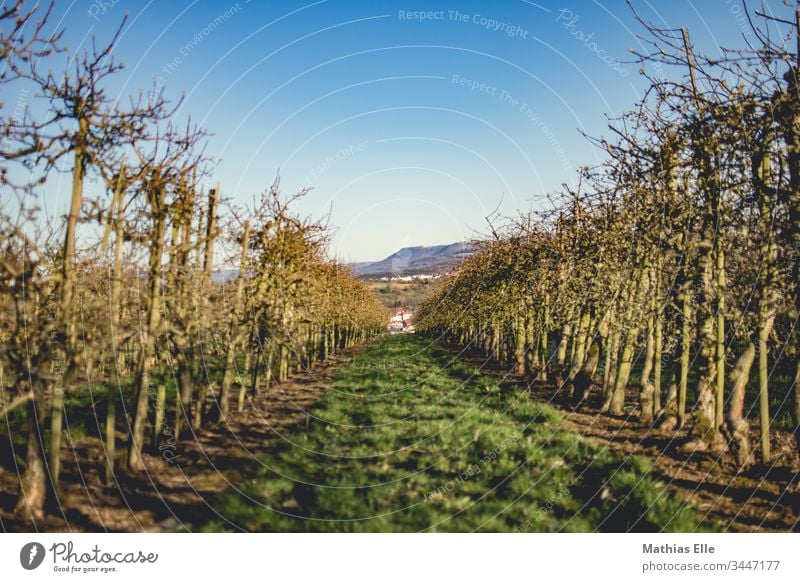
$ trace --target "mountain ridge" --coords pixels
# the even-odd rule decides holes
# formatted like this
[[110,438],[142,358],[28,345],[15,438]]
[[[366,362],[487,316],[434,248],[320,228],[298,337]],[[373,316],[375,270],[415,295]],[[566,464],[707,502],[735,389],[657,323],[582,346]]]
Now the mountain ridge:
[[436,274],[450,270],[460,261],[474,252],[474,244],[469,242],[457,242],[442,245],[424,246],[411,246],[402,248],[383,259],[378,261],[360,262],[349,264],[355,275],[362,277],[417,275],[426,274]]

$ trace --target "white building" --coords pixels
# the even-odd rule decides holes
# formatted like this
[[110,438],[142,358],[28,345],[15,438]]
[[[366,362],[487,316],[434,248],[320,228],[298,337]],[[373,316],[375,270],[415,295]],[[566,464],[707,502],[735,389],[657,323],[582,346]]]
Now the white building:
[[414,326],[410,323],[412,313],[408,313],[404,309],[400,308],[395,311],[390,318],[387,328],[390,333],[412,333],[414,330]]

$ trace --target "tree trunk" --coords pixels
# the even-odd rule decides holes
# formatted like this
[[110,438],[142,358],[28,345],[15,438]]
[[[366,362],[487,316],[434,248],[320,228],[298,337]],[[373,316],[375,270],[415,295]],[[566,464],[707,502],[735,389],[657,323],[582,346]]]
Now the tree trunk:
[[277,380],[280,384],[286,381],[288,377],[288,366],[289,350],[284,344],[280,344],[278,353]]
[[548,379],[548,368],[550,364],[551,358],[549,339],[550,325],[550,296],[547,292],[544,297],[544,304],[542,312],[542,326],[540,336],[540,361],[541,371],[538,378],[545,383]]
[[184,426],[188,427],[192,426],[192,395],[193,387],[191,366],[191,362],[187,361],[186,353],[178,349],[175,357],[177,370],[177,381],[178,395],[176,401],[176,408],[174,422],[175,426],[174,431],[174,439],[181,440]]
[[153,430],[152,445],[153,450],[157,452],[161,443],[161,436],[165,433],[164,429],[165,425],[166,390],[166,386],[163,383],[159,383],[156,392],[155,415]]
[[515,342],[514,347],[515,369],[515,373],[522,375],[526,373],[526,364],[525,359],[527,350],[526,349],[526,333],[523,316],[517,316],[515,319]]
[[646,344],[644,365],[641,377],[640,403],[641,407],[641,412],[640,421],[645,424],[651,424],[655,418],[654,385],[652,379],[652,372],[654,368],[655,345],[655,324],[653,316],[648,318],[647,331],[647,340]]
[[662,263],[660,258],[656,264],[654,302],[655,316],[653,341],[654,339],[654,357],[653,380],[653,409],[656,416],[660,415],[662,408],[662,369],[663,347],[663,312],[661,292],[662,286]]
[[678,423],[677,409],[678,389],[678,377],[679,373],[677,368],[674,368],[670,376],[670,381],[667,393],[666,402],[661,412],[661,418],[658,429],[664,431],[672,431],[677,427]]
[[575,408],[579,408],[588,396],[594,381],[594,376],[599,365],[601,349],[597,342],[593,342],[590,346],[582,368],[572,381],[574,387],[575,403]]
[[625,340],[620,357],[615,381],[608,410],[613,415],[622,415],[624,412],[625,394],[633,362],[635,342],[639,332],[638,328],[634,327],[626,333]]
[[[696,273],[698,307],[697,342],[699,346],[697,361],[697,402],[695,408],[695,421],[691,441],[684,446],[686,451],[724,450],[725,442],[716,425],[717,351],[718,324],[715,312],[715,290],[722,294],[723,289],[715,289],[718,279],[714,277],[715,259],[719,260],[718,249],[722,246],[721,234],[717,236],[720,223],[721,198],[719,180],[719,170],[714,164],[715,156],[713,128],[703,122],[693,128],[692,143],[693,161],[698,173],[695,183],[703,201],[700,229],[701,240],[697,245],[698,252]],[[704,102],[700,99],[694,76],[694,68],[687,31],[682,29],[683,43],[686,51],[692,89],[699,112],[705,113]]]
[[134,421],[129,445],[128,468],[133,471],[141,471],[145,469],[142,454],[142,450],[144,443],[145,427],[147,422],[151,364],[152,360],[152,345],[143,345],[136,374],[137,380],[137,388],[136,405],[134,411]]
[[326,361],[329,356],[329,330],[327,325],[323,325],[322,328],[321,334],[320,349],[320,353],[319,357],[321,361]]
[[749,380],[751,367],[754,360],[756,349],[753,342],[749,342],[748,346],[740,356],[730,375],[730,380],[732,388],[727,423],[727,430],[731,444],[731,448],[736,458],[737,466],[741,469],[748,467],[752,462],[752,449],[749,437],[749,424],[743,415],[745,392]]
[[681,302],[682,306],[681,313],[680,352],[680,365],[677,408],[678,426],[683,427],[686,423],[686,406],[688,390],[688,378],[690,362],[692,337],[691,318],[692,318],[691,303],[688,283],[681,292]]
[[[699,287],[698,308],[701,310],[697,336],[699,347],[699,353],[697,359],[697,402],[695,408],[695,423],[693,428],[691,441],[685,445],[685,450],[689,452],[696,451],[719,450],[725,447],[716,423],[717,349],[717,319],[713,307],[713,260],[714,250],[712,241],[707,239],[699,245],[701,278]],[[708,233],[712,223],[708,223],[704,232]]]
[[659,415],[662,410],[662,371],[663,349],[663,320],[661,310],[656,315],[654,335],[655,350],[654,357],[653,385],[654,389],[654,414]]
[[759,380],[759,418],[761,457],[764,464],[769,463],[771,459],[770,440],[770,419],[768,380],[769,376],[768,361],[768,340],[774,320],[774,315],[765,310],[760,312],[758,336],[758,358]]
[[199,430],[202,426],[204,421],[206,401],[208,396],[209,388],[209,383],[205,380],[201,382],[195,403],[191,421],[191,425],[194,430]]
[[[639,331],[636,325],[627,330],[620,333],[625,338],[616,368],[616,375],[607,400],[608,404],[604,403],[603,410],[615,415],[622,415],[624,411],[625,397],[625,392],[628,382],[633,361],[635,344]],[[633,325],[634,305],[638,297],[644,274],[644,269],[639,269],[636,279],[623,294],[623,301],[625,305],[624,317],[621,323],[625,325]]]
[[590,309],[584,308],[579,319],[574,345],[575,347],[571,363],[571,368],[568,377],[568,381],[572,381],[582,368],[586,355],[586,350],[587,338],[591,320]]
[[611,331],[609,344],[606,350],[603,377],[603,385],[602,389],[603,395],[603,404],[601,410],[608,411],[610,404],[613,391],[613,382],[616,377],[617,364],[619,353],[619,346],[621,342],[621,332],[617,331]]
[[725,276],[725,257],[721,239],[717,245],[717,262],[716,266],[717,282],[717,312],[716,317],[717,321],[716,340],[716,365],[717,375],[715,401],[715,428],[720,429],[724,424],[724,398],[725,376],[725,320],[724,316],[725,302],[724,304],[726,283]]
[[[762,187],[757,188],[759,201],[759,228],[761,236],[760,253],[762,260],[758,281],[761,292],[758,310],[758,329],[757,344],[759,380],[759,413],[760,443],[762,462],[766,464],[771,460],[770,436],[768,342],[775,321],[777,299],[774,284],[777,259],[777,247],[775,243],[774,222],[774,197],[771,189]],[[768,152],[755,170],[758,174],[758,184],[765,185],[770,182],[771,162]]]
[[[253,351],[253,363],[251,373],[250,387],[251,391],[251,396],[255,399],[258,395],[260,391],[261,376],[260,371],[262,367],[262,360],[264,359],[262,355],[262,346],[257,346]],[[264,369],[269,369],[266,365]]]
[[110,484],[114,481],[115,469],[116,443],[116,390],[113,384],[109,384],[107,391],[107,409],[105,425],[105,455],[106,459],[105,470],[105,483]]
[[251,357],[251,351],[247,346],[245,349],[243,369],[239,377],[239,384],[240,382],[237,406],[237,412],[243,412],[244,408],[247,391],[247,379],[250,373]]
[[114,242],[114,254],[111,287],[109,303],[110,317],[110,334],[112,350],[112,359],[111,364],[114,371],[114,382],[109,382],[107,389],[107,410],[105,426],[105,453],[106,457],[105,476],[105,481],[107,485],[114,482],[116,455],[116,395],[123,373],[124,358],[118,344],[119,335],[122,285],[122,268],[124,244],[124,204],[126,180],[126,170],[124,164],[120,170],[109,215],[109,223],[113,222]]
[[60,478],[61,460],[60,456],[63,431],[64,403],[64,391],[60,381],[53,386],[53,392],[51,397],[50,418],[50,450],[48,468],[51,481],[54,491],[58,490]]
[[213,260],[215,240],[217,235],[217,211],[219,199],[220,185],[218,182],[214,189],[209,190],[207,221],[206,221],[205,244],[203,256],[203,271],[206,284],[210,283],[213,267]]
[[152,209],[153,229],[150,252],[148,312],[146,323],[143,331],[136,379],[137,391],[133,425],[129,447],[128,468],[133,471],[144,471],[142,452],[148,413],[148,405],[150,386],[150,372],[155,353],[155,341],[160,321],[160,302],[161,264],[164,245],[166,216],[162,198],[164,192],[157,184],[148,192]]
[[44,460],[44,444],[42,440],[44,432],[39,422],[40,414],[35,397],[28,402],[27,411],[27,434],[26,465],[25,470],[20,479],[20,488],[15,513],[24,520],[34,522],[44,517],[44,506],[47,493],[47,477]]
[[88,119],[80,117],[78,121],[78,131],[75,138],[74,162],[70,208],[67,220],[63,250],[61,278],[61,301],[60,308],[65,334],[65,341],[62,350],[65,357],[56,351],[53,363],[57,380],[52,388],[49,461],[48,471],[54,490],[58,489],[60,478],[61,462],[60,457],[63,432],[63,396],[65,385],[70,379],[77,348],[77,339],[76,324],[74,320],[74,289],[75,283],[74,264],[76,252],[76,232],[82,204],[82,198],[86,165],[86,140],[89,130]]
[[567,353],[568,341],[571,334],[571,324],[568,322],[562,327],[560,340],[557,348],[556,361],[559,368],[561,368],[565,365]]

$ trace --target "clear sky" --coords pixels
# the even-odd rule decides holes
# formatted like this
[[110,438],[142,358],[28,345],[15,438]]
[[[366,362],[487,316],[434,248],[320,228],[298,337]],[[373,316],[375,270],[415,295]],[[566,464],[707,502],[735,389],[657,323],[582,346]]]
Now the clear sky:
[[[624,1],[522,0],[441,2],[314,0],[292,1],[184,1],[78,0],[58,3],[52,23],[66,29],[65,43],[73,52],[95,34],[99,42],[108,40],[126,12],[130,17],[114,53],[127,66],[113,86],[123,96],[162,82],[169,97],[186,96],[181,115],[190,115],[212,133],[207,151],[219,160],[213,180],[221,180],[224,195],[243,203],[270,184],[280,169],[284,191],[314,186],[298,209],[318,216],[329,212],[336,231],[331,252],[345,260],[378,260],[403,246],[451,243],[486,231],[485,216],[498,207],[506,215],[546,205],[544,194],[574,180],[576,167],[597,162],[597,154],[577,130],[596,135],[606,133],[607,116],[617,116],[635,103],[644,84],[629,54],[641,31]],[[664,26],[687,26],[695,44],[707,51],[742,44],[743,6],[738,0],[632,0],[639,11]],[[49,208],[64,208],[69,195],[68,180],[62,180],[46,193]],[[2,95],[9,107],[15,95]]]

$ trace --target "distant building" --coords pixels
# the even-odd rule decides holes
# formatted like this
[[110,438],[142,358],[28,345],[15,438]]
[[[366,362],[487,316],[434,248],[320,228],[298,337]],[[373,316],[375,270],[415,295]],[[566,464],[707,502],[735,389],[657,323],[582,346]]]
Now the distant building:
[[400,308],[395,310],[391,317],[387,328],[390,333],[414,333],[414,327],[410,322],[412,313],[407,312],[405,309]]
[[404,275],[382,276],[377,280],[390,282],[395,281],[405,282],[424,281],[437,279],[441,278],[442,274],[418,274],[414,275]]

